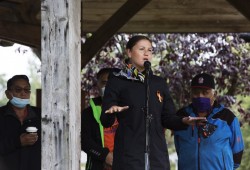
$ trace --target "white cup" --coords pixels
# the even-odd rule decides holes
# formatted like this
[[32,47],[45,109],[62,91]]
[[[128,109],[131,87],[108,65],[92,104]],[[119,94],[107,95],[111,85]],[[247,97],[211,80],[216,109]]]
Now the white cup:
[[27,133],[36,133],[38,129],[35,127],[27,127],[26,130]]

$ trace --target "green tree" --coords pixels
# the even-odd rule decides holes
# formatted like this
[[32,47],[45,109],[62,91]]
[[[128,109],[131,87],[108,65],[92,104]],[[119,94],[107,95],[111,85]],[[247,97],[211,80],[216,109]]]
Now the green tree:
[[36,105],[36,101],[37,97],[36,92],[37,89],[41,89],[41,80],[40,65],[36,64],[38,63],[34,61],[36,60],[31,60],[27,61],[29,62],[29,72],[30,72],[29,76],[31,87],[31,105],[35,106]]
[[0,74],[0,106],[5,105],[7,101],[7,98],[5,96],[6,82],[4,78],[5,76],[5,74]]
[[[33,58],[28,61],[29,67],[29,74],[27,75],[29,78],[31,86],[31,97],[30,99],[31,105],[36,105],[36,89],[40,89],[41,87],[41,75],[40,71],[41,63],[39,59],[35,54],[33,51],[33,54],[34,58]],[[0,102],[0,106],[1,106],[5,105],[8,101],[8,100],[5,95],[5,93],[4,93],[7,88],[7,81],[5,78],[5,74],[0,74],[0,97],[1,95]],[[25,51],[20,50],[20,46],[17,50],[14,51],[19,52],[26,53],[26,49]]]

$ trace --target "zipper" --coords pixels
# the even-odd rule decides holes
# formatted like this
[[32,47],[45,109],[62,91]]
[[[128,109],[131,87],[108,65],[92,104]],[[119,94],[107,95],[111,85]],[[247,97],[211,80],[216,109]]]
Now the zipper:
[[200,170],[200,144],[201,140],[199,130],[198,131],[198,170]]
[[194,125],[192,125],[192,137],[194,137]]

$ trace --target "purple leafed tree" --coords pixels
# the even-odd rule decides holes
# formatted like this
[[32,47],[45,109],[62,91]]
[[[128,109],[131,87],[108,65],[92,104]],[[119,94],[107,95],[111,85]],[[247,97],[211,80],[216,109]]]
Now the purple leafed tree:
[[[152,68],[155,74],[162,76],[168,84],[171,93],[177,108],[178,109],[190,102],[190,97],[189,93],[191,80],[194,75],[201,72],[205,72],[214,75],[216,82],[216,89],[219,93],[218,100],[228,107],[234,106],[242,118],[242,122],[250,122],[250,115],[249,110],[241,108],[241,101],[237,101],[236,96],[239,95],[246,96],[250,94],[250,43],[246,43],[240,34],[226,33],[228,34],[218,33],[216,34],[144,34],[149,37],[150,37],[153,43],[155,57],[152,62]],[[90,96],[95,96],[97,92],[95,86],[95,75],[102,67],[111,67],[122,68],[124,65],[124,59],[126,58],[125,47],[129,37],[136,34],[117,34],[109,40],[109,41],[87,65],[82,72],[82,87],[84,91],[88,91]]]

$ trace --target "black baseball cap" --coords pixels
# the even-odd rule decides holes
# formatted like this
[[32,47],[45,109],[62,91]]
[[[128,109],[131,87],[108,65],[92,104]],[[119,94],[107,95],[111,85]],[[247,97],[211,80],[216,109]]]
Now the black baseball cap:
[[191,87],[194,88],[202,88],[215,89],[215,85],[214,78],[213,76],[206,73],[202,73],[197,75],[192,79],[191,83]]

